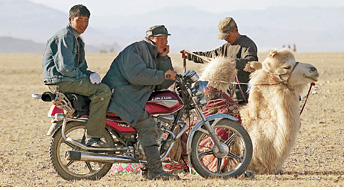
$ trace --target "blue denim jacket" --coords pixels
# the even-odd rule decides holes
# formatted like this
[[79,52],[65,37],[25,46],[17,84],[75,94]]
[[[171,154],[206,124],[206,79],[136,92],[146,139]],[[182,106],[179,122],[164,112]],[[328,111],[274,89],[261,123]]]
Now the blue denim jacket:
[[55,84],[64,81],[75,81],[81,78],[85,77],[89,77],[92,72],[86,69],[88,68],[85,58],[84,43],[80,37],[79,38],[79,33],[72,28],[70,24],[67,27],[59,31],[52,37],[48,40],[45,49],[42,63],[43,69],[44,83],[47,85],[51,84]]

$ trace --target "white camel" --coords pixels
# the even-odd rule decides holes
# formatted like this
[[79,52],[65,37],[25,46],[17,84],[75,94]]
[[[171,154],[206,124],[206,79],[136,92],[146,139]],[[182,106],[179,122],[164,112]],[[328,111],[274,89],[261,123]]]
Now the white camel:
[[[265,173],[277,173],[280,169],[292,150],[295,144],[296,138],[300,128],[299,97],[302,92],[308,84],[317,80],[319,75],[316,68],[312,65],[296,61],[292,52],[288,49],[284,49],[280,51],[272,50],[263,63],[255,62],[251,62],[246,66],[246,70],[252,71],[250,83],[251,88],[249,94],[248,104],[240,108],[240,113],[242,120],[242,124],[247,130],[252,140],[253,146],[253,157],[248,169],[252,170],[258,174]],[[214,76],[218,75],[218,71],[223,70],[220,63],[211,61],[210,66],[203,73],[204,78],[208,80],[210,76]],[[216,88],[225,92],[225,86],[210,83]],[[221,83],[226,83],[224,75],[219,78],[225,80]],[[223,65],[224,69],[229,69],[225,63]],[[234,61],[229,64],[234,67]],[[212,78],[216,82],[218,77]]]

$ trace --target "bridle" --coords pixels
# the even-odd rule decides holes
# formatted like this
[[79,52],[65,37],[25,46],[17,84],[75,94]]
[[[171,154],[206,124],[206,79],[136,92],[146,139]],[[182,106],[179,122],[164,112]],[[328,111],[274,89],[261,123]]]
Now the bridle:
[[289,86],[288,83],[288,82],[291,77],[294,70],[297,66],[299,62],[296,62],[293,68],[289,73],[289,77],[285,80],[282,79],[280,74],[279,77],[283,82],[284,86],[285,84],[289,90],[293,91],[294,89]]
[[264,83],[254,84],[251,86],[266,85],[275,85],[282,84],[286,86],[290,91],[294,91],[294,89],[293,88],[289,86],[288,82],[291,77],[294,70],[297,66],[299,63],[300,62],[296,62],[292,70],[288,73],[289,77],[287,79],[283,79],[282,76],[284,74],[274,74],[270,72],[265,70],[267,72],[271,75],[276,76],[277,76],[277,78],[281,81],[277,83]]
[[[290,91],[294,91],[294,89],[288,85],[288,82],[291,77],[294,70],[298,64],[300,62],[296,62],[293,68],[289,73],[289,77],[286,80],[281,77],[281,75],[278,75],[278,77],[281,81],[281,82],[273,84],[256,84],[252,86],[261,85],[273,85],[284,84]],[[310,93],[313,86],[315,86],[315,83],[312,82],[310,85],[310,87],[306,96],[306,99],[300,111],[300,115],[301,115],[304,109],[308,99]]]

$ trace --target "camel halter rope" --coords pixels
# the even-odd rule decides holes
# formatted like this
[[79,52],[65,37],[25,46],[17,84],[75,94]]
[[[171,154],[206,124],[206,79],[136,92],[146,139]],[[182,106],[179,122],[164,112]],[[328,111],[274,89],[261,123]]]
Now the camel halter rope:
[[186,50],[182,50],[181,52],[182,54],[183,62],[184,72],[186,72],[186,60],[187,58],[184,53],[185,52],[189,54],[193,55],[207,62],[210,62],[211,60],[210,58],[203,56],[198,55],[192,52]]
[[[287,80],[282,79],[281,75],[278,75],[278,77],[281,81],[278,83],[271,84],[267,83],[261,84],[256,84],[252,86],[263,85],[273,85],[284,84],[290,90],[292,91],[295,90],[288,85],[288,80],[290,79],[293,72],[299,62],[296,62],[293,68],[289,74],[289,76]],[[300,115],[301,115],[305,107],[311,91],[313,85],[314,87],[315,85],[316,84],[312,82],[310,85],[310,87],[306,96],[305,102],[304,103],[300,111]],[[241,89],[241,86],[239,85],[248,85],[248,83],[240,83],[237,77],[237,75],[235,75],[235,78],[237,82],[216,81],[215,82],[227,83],[235,85],[235,84],[239,86],[239,89]],[[195,56],[207,62],[210,62],[211,60],[210,58],[203,56],[198,55],[192,52],[185,50],[183,50],[187,53]],[[186,61],[187,57],[183,54],[185,53],[181,51],[182,55],[183,61],[184,72],[186,72]],[[240,90],[245,101],[248,102],[242,90]]]
[[300,112],[300,116],[301,115],[303,111],[309,96],[313,85],[314,87],[315,85],[316,84],[312,82],[310,85],[310,87],[306,96],[305,102],[304,103]]

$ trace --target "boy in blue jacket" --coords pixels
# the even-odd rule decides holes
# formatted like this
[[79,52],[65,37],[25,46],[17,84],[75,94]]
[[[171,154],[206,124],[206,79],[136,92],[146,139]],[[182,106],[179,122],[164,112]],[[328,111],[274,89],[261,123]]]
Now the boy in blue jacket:
[[89,10],[83,5],[79,4],[72,7],[69,12],[69,25],[65,28],[59,31],[53,36],[47,42],[43,57],[43,69],[44,83],[48,86],[51,91],[59,90],[61,92],[66,92],[79,94],[87,97],[91,100],[89,118],[86,125],[87,131],[87,145],[97,147],[107,147],[107,144],[100,139],[105,128],[106,112],[111,96],[111,92],[108,86],[102,83],[101,80],[100,75],[87,69],[88,67],[85,58],[84,43],[80,36],[86,29],[88,27],[90,14]]

